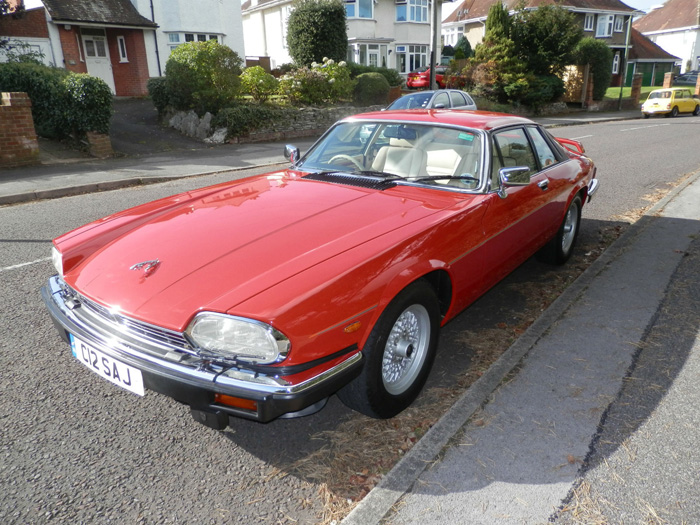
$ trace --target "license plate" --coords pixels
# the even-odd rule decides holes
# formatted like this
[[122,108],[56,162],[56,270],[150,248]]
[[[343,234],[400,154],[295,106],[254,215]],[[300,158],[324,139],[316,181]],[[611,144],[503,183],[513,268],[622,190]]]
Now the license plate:
[[144,396],[145,394],[142,375],[141,371],[109,356],[70,334],[71,348],[74,357],[91,370],[107,380],[127,390],[140,396]]

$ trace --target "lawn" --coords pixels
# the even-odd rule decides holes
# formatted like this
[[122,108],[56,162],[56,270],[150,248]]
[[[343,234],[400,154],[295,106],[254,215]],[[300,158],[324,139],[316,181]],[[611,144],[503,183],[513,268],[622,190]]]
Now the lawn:
[[[615,100],[619,99],[620,95],[620,87],[611,87],[608,88],[604,97],[604,100],[610,99]],[[660,89],[662,86],[642,86],[641,90],[640,101],[644,101],[648,96],[650,92],[656,89]],[[624,87],[622,90],[622,98],[631,98],[631,87]]]

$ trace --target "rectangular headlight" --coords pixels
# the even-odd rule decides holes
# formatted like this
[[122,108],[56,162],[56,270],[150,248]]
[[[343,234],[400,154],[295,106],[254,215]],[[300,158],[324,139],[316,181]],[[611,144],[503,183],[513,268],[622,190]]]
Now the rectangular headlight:
[[226,360],[234,360],[259,364],[269,364],[281,361],[286,357],[290,347],[290,343],[287,337],[271,326],[258,321],[217,313],[205,312],[197,315],[185,332],[189,338],[203,354]]

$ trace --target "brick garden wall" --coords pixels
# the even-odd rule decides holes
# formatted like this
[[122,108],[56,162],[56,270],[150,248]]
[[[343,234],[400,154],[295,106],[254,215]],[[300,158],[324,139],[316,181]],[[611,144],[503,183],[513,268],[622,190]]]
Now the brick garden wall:
[[26,93],[5,92],[1,93],[0,109],[0,168],[6,168],[34,164],[39,162],[39,149],[31,112],[31,101]]

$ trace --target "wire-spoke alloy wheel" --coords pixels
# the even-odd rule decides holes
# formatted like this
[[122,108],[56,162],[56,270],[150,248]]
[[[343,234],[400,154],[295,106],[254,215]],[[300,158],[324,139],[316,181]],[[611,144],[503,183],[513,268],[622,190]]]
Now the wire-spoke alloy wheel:
[[580,207],[572,204],[568,209],[562,226],[561,245],[561,253],[570,253],[577,234],[581,211]]
[[338,397],[348,406],[368,416],[379,418],[392,417],[408,407],[419,394],[427,378],[433,363],[437,345],[440,322],[440,312],[438,300],[434,290],[428,282],[421,279],[409,285],[389,303],[373,328],[363,348],[364,363],[360,375],[338,392]]
[[537,258],[542,261],[552,264],[563,264],[570,258],[577,239],[581,218],[582,202],[580,196],[576,195],[573,199],[568,208],[556,236],[541,249],[537,254]]
[[387,392],[393,395],[400,395],[415,381],[421,370],[427,354],[430,341],[431,324],[429,315],[425,307],[419,304],[408,307],[397,319],[389,335],[384,351],[382,367],[382,379]]

